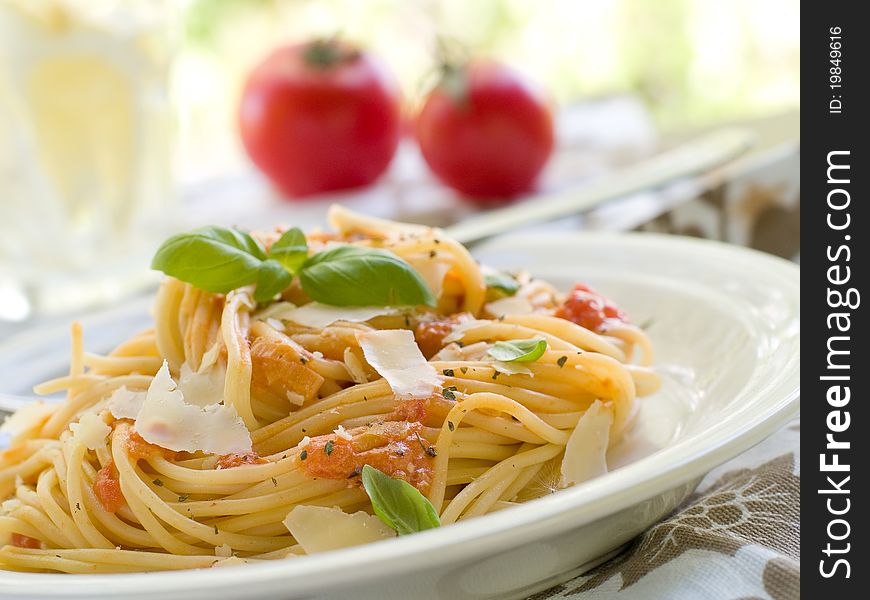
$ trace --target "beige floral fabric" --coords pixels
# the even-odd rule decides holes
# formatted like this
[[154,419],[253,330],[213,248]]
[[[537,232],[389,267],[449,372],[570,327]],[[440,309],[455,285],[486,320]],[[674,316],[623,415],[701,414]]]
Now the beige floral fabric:
[[701,484],[695,494],[667,519],[653,526],[616,557],[580,577],[533,596],[528,600],[646,600],[660,598],[679,600],[710,599],[741,599],[793,600],[800,597],[800,475],[799,452],[800,425],[798,419],[755,448],[710,473]]

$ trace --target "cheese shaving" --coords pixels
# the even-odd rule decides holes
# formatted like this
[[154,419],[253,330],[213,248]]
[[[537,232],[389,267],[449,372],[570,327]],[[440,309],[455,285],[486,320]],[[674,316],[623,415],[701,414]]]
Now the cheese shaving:
[[147,394],[146,392],[128,390],[125,385],[114,391],[108,399],[107,404],[107,408],[116,419],[136,419],[145,401]]
[[377,517],[361,511],[352,514],[346,513],[338,508],[329,508],[320,506],[298,505],[291,510],[283,522],[286,527],[307,554],[331,550],[358,545],[395,537],[396,532],[385,524]]
[[401,398],[425,398],[431,396],[436,389],[440,388],[441,380],[433,366],[427,362],[415,341],[413,333],[407,330],[381,330],[360,333],[357,337],[366,360],[380,375],[386,379],[394,393]]
[[490,321],[482,320],[471,319],[460,323],[453,327],[451,333],[444,337],[444,344],[461,340],[464,336],[465,332],[476,327],[489,325]]
[[494,318],[499,318],[508,315],[523,315],[533,313],[534,307],[526,298],[515,296],[498,299],[489,303],[484,306],[485,311]]
[[427,284],[436,298],[442,295],[444,278],[451,269],[451,265],[443,260],[438,260],[434,257],[427,254],[423,257],[408,258],[409,264],[414,268]]
[[610,429],[613,422],[613,408],[611,403],[604,404],[597,399],[586,411],[576,425],[567,443],[561,467],[560,487],[575,485],[607,473],[606,453],[609,442]]
[[181,375],[178,383],[178,387],[187,403],[202,407],[223,402],[226,373],[226,367],[221,363],[214,363],[209,367],[201,368],[194,373],[187,363],[182,363],[181,368]]
[[315,302],[312,302],[303,306],[272,315],[273,318],[289,321],[307,327],[322,329],[334,323],[342,321],[347,322],[365,322],[378,316],[395,314],[398,309],[391,307],[344,307],[332,306]]
[[353,439],[352,437],[345,429],[342,425],[339,425],[334,431],[337,437],[350,441]]
[[78,422],[69,424],[69,427],[73,434],[75,440],[85,445],[88,449],[93,450],[103,446],[107,437],[111,432],[111,427],[105,423],[101,417],[94,413],[85,413]]
[[182,392],[170,376],[166,361],[153,379],[144,402],[136,418],[135,429],[146,441],[171,450],[192,452],[201,451],[212,454],[243,454],[251,451],[252,444],[249,432],[233,407],[225,405],[213,404],[203,407],[187,403]]

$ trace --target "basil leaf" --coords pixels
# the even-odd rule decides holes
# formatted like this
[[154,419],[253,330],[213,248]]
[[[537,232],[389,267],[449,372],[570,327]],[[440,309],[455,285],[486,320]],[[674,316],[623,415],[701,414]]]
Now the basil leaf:
[[397,531],[398,535],[405,535],[437,527],[441,524],[438,515],[430,501],[413,486],[402,480],[392,478],[370,465],[365,465],[361,473],[363,485],[371,500],[375,514],[386,524]]
[[279,261],[272,259],[267,259],[261,263],[257,278],[254,296],[254,300],[259,303],[267,302],[274,298],[276,294],[281,292],[293,281],[293,276]]
[[487,350],[488,354],[497,360],[505,362],[529,362],[534,361],[541,357],[547,348],[547,341],[541,337],[524,340],[498,341],[494,343],[492,347]]
[[296,273],[308,257],[308,249],[306,237],[302,231],[298,228],[292,228],[285,232],[271,247],[268,254],[269,259],[274,259],[284,266],[291,273]]
[[246,233],[237,230],[211,226],[199,229],[172,237],[162,244],[152,260],[151,267],[173,277],[207,291],[218,293],[225,293],[256,281],[261,263],[265,255],[259,243]]
[[520,287],[519,283],[511,276],[501,272],[495,272],[484,274],[484,282],[487,288],[487,300],[494,300],[502,297],[515,295]]
[[435,297],[424,280],[409,264],[393,254],[384,250],[347,245],[317,253],[305,262],[299,272],[300,281],[305,292],[312,300],[335,306],[396,306],[435,305]]

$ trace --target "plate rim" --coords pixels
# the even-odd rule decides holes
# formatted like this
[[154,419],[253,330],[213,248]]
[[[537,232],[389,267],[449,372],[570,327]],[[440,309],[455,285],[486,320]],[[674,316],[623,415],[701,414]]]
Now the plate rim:
[[[760,399],[755,412],[726,420],[708,429],[704,448],[696,435],[585,484],[506,511],[474,519],[447,528],[298,559],[247,565],[238,568],[193,570],[152,573],[95,575],[35,574],[0,570],[0,592],[15,592],[22,597],[39,596],[33,584],[65,584],[53,592],[58,597],[100,597],[146,587],[148,596],[239,586],[254,581],[265,590],[293,581],[299,593],[340,589],[352,583],[368,582],[387,576],[397,576],[417,570],[442,566],[477,556],[487,548],[509,548],[520,539],[525,543],[546,539],[561,530],[580,527],[672,489],[706,473],[766,438],[799,412],[800,334],[792,359],[773,389],[766,390],[764,403]],[[713,255],[726,256],[764,265],[769,272],[778,275],[777,285],[787,282],[796,288],[795,302],[799,321],[800,266],[783,259],[750,249],[710,240],[652,233],[598,233],[556,232],[543,236],[539,234],[511,234],[494,238],[473,247],[472,254],[487,251],[509,242],[521,251],[521,245],[552,246],[599,244],[641,247],[652,245],[684,250],[688,247]],[[99,582],[99,596],[95,594],[94,583]],[[322,589],[326,577],[330,588]]]

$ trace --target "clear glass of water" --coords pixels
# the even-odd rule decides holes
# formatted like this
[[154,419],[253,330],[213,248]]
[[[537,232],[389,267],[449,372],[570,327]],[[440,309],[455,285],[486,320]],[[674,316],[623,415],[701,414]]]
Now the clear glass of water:
[[162,233],[172,198],[170,137],[171,123],[167,89],[170,49],[162,3],[149,0],[0,0],[0,289],[0,322],[72,311],[108,302],[150,282],[144,266]]

